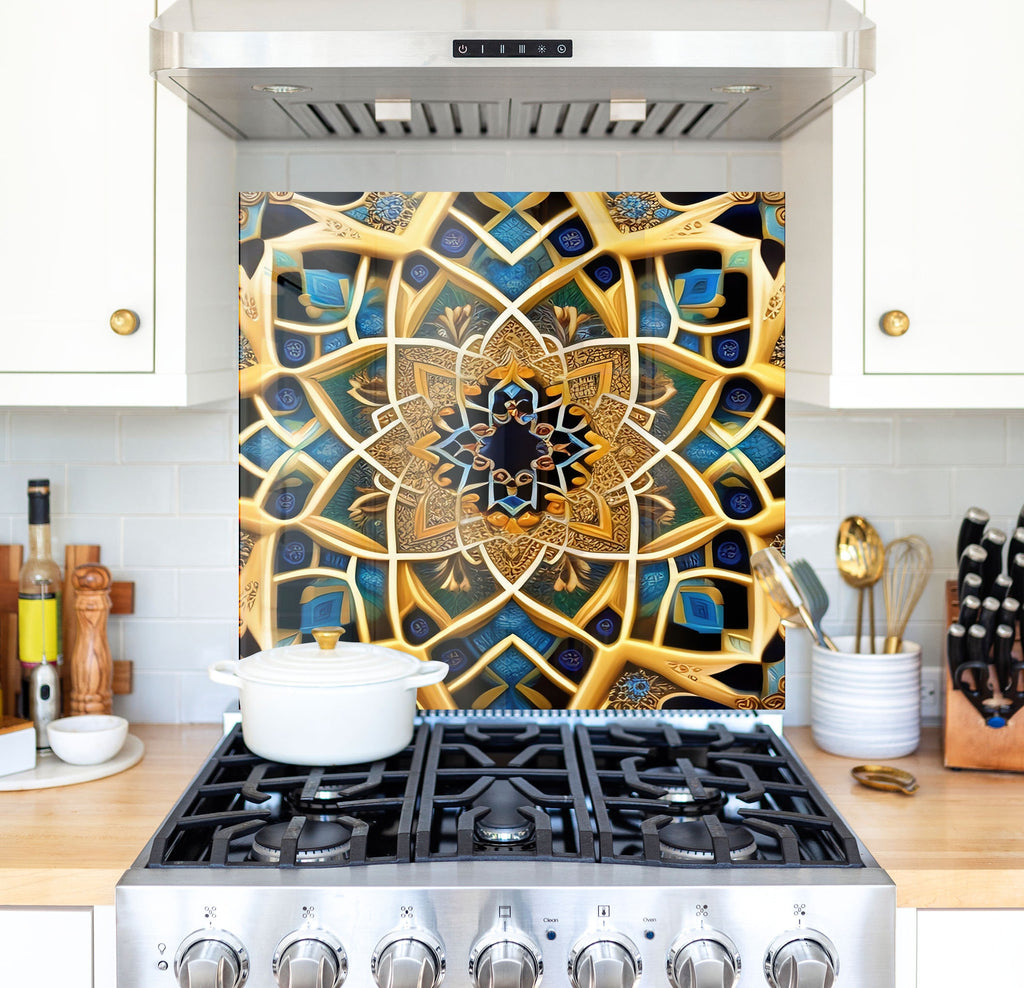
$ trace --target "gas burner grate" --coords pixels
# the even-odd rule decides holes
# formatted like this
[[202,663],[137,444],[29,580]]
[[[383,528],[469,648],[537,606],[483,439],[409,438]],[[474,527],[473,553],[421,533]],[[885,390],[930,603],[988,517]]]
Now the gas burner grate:
[[[418,726],[412,743],[402,752],[371,764],[309,768],[271,763],[247,751],[238,726],[220,744],[150,843],[147,867],[281,868],[340,867],[378,863],[520,859],[585,861],[669,867],[864,867],[858,842],[798,760],[769,728],[761,724],[735,732],[718,723],[702,729],[682,729],[669,722],[535,723],[492,717],[475,720],[447,719]],[[350,836],[325,847],[323,835],[338,830]]]

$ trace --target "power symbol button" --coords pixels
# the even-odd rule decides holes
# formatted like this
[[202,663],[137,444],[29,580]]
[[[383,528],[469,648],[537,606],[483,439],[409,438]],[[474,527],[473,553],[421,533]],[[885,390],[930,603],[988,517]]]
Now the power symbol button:
[[466,54],[468,51],[468,46],[464,44],[460,44],[458,47],[458,52],[461,54]]

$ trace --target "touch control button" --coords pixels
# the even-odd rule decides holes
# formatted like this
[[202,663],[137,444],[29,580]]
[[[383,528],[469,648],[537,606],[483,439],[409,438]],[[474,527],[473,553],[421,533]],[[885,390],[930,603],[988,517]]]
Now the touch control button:
[[832,988],[839,971],[838,957],[834,946],[828,938],[816,930],[807,929],[788,932],[777,937],[766,952],[764,966],[765,974],[772,988]]

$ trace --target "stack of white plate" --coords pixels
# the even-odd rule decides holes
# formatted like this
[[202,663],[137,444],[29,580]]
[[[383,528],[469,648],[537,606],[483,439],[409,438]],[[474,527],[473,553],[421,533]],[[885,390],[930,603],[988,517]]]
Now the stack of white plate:
[[[852,635],[834,639],[840,651],[834,652],[815,646],[812,651],[811,697],[810,702],[812,734],[819,747],[833,754],[861,759],[886,759],[904,756],[916,751],[920,738],[920,645],[904,641],[901,653],[890,655],[851,652],[854,642]],[[881,653],[882,641],[879,637],[875,648]]]

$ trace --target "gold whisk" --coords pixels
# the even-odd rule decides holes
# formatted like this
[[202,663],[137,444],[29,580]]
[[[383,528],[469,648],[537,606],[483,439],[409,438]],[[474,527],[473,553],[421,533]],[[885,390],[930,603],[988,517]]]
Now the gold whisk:
[[912,612],[923,592],[932,568],[932,554],[927,542],[921,536],[911,535],[904,538],[895,539],[886,547],[883,580],[883,592],[887,625],[887,631],[883,651],[887,654],[895,654],[901,650],[903,636]]

